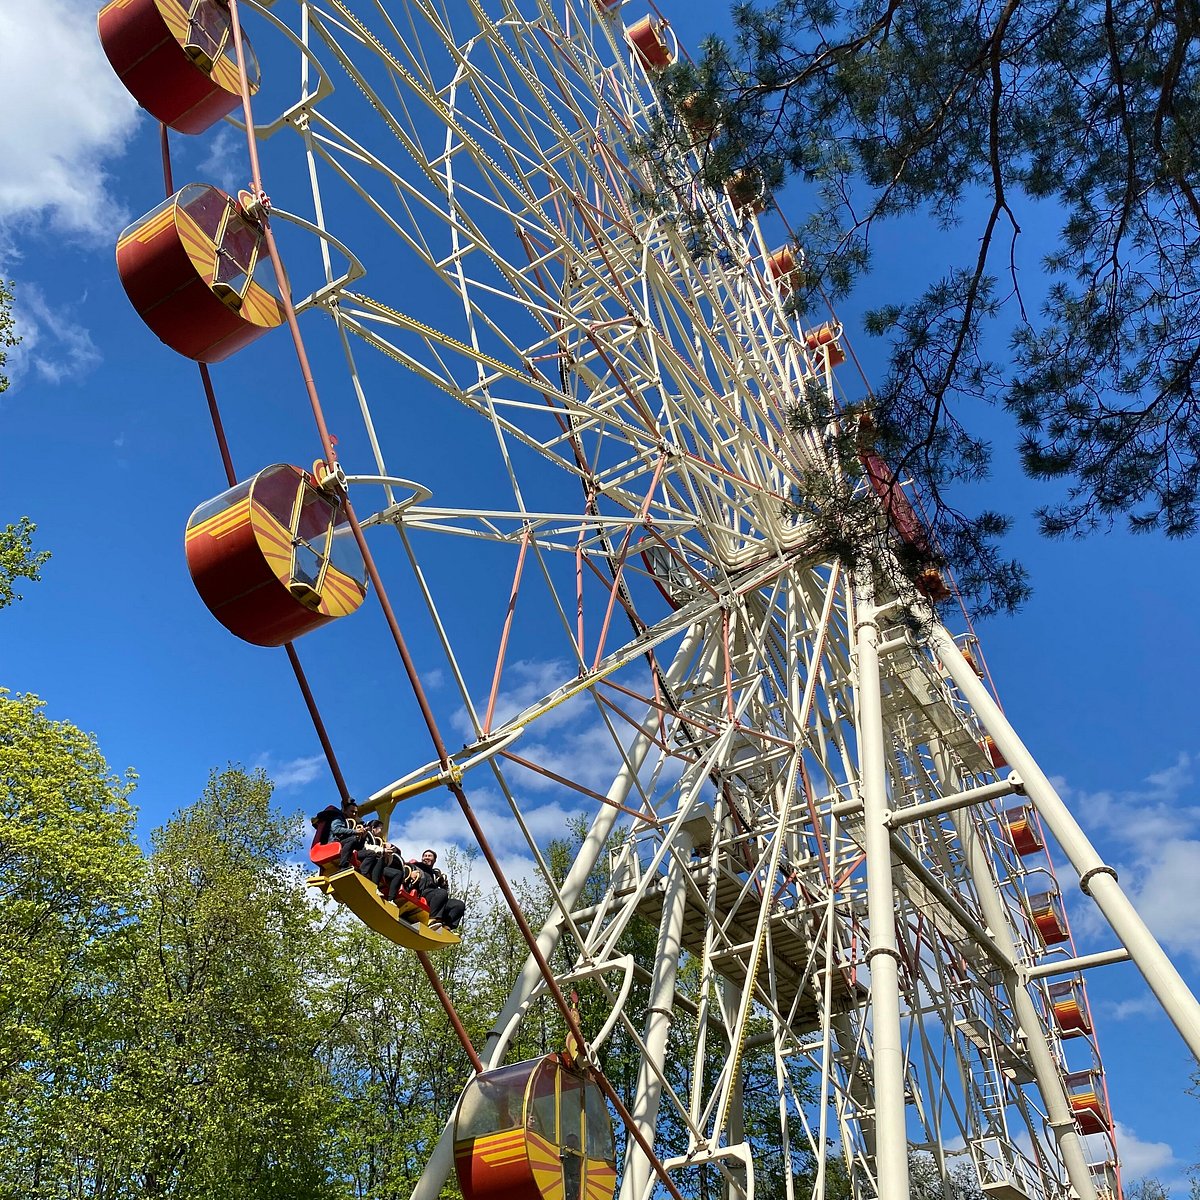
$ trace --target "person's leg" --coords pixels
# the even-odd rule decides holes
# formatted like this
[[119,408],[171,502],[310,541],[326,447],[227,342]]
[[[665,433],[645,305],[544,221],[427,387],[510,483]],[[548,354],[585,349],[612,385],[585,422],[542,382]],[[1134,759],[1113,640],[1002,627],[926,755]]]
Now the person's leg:
[[422,893],[429,906],[430,921],[444,921],[443,911],[449,896],[447,889],[434,886],[426,888]]
[[343,870],[351,866],[353,852],[364,845],[364,837],[359,834],[351,834],[341,840],[341,852],[338,864],[338,869]]
[[382,889],[390,902],[395,903],[397,894],[403,884],[406,872],[405,867],[386,866],[382,875]]
[[465,911],[465,903],[462,899],[449,897],[443,905],[440,919],[445,926],[452,930],[457,929],[463,918]]
[[368,851],[360,856],[359,870],[375,885],[379,886],[386,864],[386,855],[378,851]]

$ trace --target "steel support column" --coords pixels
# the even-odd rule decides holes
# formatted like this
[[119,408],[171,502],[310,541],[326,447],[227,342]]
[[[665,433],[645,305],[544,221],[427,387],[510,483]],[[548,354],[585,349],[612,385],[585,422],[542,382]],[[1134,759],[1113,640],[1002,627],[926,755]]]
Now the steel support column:
[[856,588],[857,720],[864,827],[870,945],[867,955],[870,971],[870,992],[873,1029],[874,1096],[876,1109],[876,1167],[879,1200],[908,1200],[910,1190],[905,1103],[905,1078],[900,1016],[899,967],[887,785],[887,775],[878,650],[879,632],[871,590],[860,586]]
[[952,637],[941,625],[935,624],[930,638],[938,656],[1011,767],[1017,772],[1031,801],[1080,878],[1080,888],[1094,900],[1198,1062],[1200,1058],[1200,1005],[1118,884],[1116,872],[1105,863],[978,677],[966,662]]
[[[694,840],[686,830],[680,830],[670,863],[656,950],[654,970],[648,1001],[648,1013],[644,1035],[645,1053],[641,1061],[635,1095],[630,1108],[635,1122],[649,1141],[653,1142],[662,1092],[661,1074],[664,1070],[668,1037],[673,1020],[673,1004],[676,978],[682,950],[682,933],[687,901],[687,868]],[[650,1184],[653,1173],[648,1159],[631,1140],[627,1148],[624,1174],[620,1194],[621,1200],[641,1200]]]

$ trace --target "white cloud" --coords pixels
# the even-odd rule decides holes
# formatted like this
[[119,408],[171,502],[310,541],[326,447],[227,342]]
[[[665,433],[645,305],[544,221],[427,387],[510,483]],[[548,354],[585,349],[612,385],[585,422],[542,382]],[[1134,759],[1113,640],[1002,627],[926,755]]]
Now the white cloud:
[[[517,660],[505,665],[491,725],[494,729],[576,677],[578,672],[562,660]],[[582,706],[591,703],[586,695],[581,695],[556,706],[537,719],[536,728],[540,731],[556,729],[577,719]],[[474,731],[465,710],[460,710],[453,718],[452,725],[465,739],[474,740]],[[476,709],[482,722],[486,710],[488,696],[475,697]]]
[[[1200,807],[1194,801],[1196,783],[1193,758],[1181,753],[1173,765],[1148,775],[1142,787],[1120,792],[1066,793],[1072,808],[1078,812],[1088,832],[1102,831],[1123,888],[1146,923],[1169,951],[1200,958],[1200,910],[1195,903],[1195,885],[1200,876]],[[1080,929],[1096,933],[1103,923],[1094,910],[1084,909]]]
[[10,250],[20,221],[46,222],[57,231],[92,239],[109,241],[127,216],[111,194],[104,160],[121,152],[136,123],[137,106],[110,68],[96,39],[95,5],[88,0],[41,0],[36,4],[6,4],[0,11],[0,104],[7,117],[0,126],[0,219]]
[[1134,1019],[1141,1021],[1162,1015],[1162,1005],[1151,995],[1146,994],[1115,1002],[1103,1002],[1100,1007],[1105,1020],[1123,1020]]
[[326,760],[322,754],[275,762],[270,754],[263,754],[257,759],[255,765],[263,768],[274,783],[276,790],[284,790],[301,787],[315,781],[326,768]]
[[1200,957],[1200,907],[1196,902],[1196,888],[1200,875],[1200,840],[1178,840],[1164,843],[1152,852],[1143,855],[1122,877],[1131,900],[1149,927],[1170,950]]
[[[1175,1163],[1176,1158],[1171,1146],[1165,1142],[1142,1141],[1131,1128],[1118,1121],[1115,1124],[1116,1142],[1122,1165],[1122,1172],[1125,1179],[1130,1180],[1159,1172]],[[1101,1162],[1109,1155],[1102,1135],[1091,1135],[1084,1138],[1085,1151],[1090,1161]]]
[[81,381],[101,364],[102,356],[87,330],[77,321],[73,304],[64,304],[52,309],[38,285],[18,281],[14,290],[13,315],[16,335],[22,340],[9,353],[8,369],[14,390],[24,382],[35,378],[50,384]]
[[250,171],[245,133],[229,125],[223,125],[207,142],[207,152],[198,164],[197,178],[203,182],[215,185],[235,196],[240,189],[248,188]]

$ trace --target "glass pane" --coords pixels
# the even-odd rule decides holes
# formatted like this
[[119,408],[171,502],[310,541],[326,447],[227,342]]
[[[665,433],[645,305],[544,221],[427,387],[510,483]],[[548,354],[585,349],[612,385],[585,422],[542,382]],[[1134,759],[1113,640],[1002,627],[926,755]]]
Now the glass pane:
[[519,1127],[521,1123],[524,1095],[530,1069],[530,1063],[521,1063],[477,1076],[464,1091],[456,1126],[456,1139],[463,1140]]
[[561,1089],[560,1128],[559,1144],[566,1149],[571,1149],[578,1153],[582,1148],[583,1123],[582,1118],[584,1093],[582,1079],[563,1071]]
[[191,529],[220,512],[226,510],[245,498],[249,492],[253,480],[240,483],[218,496],[198,506],[189,519],[187,528]]
[[612,1162],[615,1156],[611,1121],[605,1099],[599,1088],[594,1085],[589,1085],[586,1090],[587,1140],[587,1156],[591,1159]]
[[125,228],[120,235],[121,241],[144,225],[148,224],[156,217],[175,202],[175,197],[170,197],[159,204]]
[[229,33],[230,23],[228,11],[215,0],[194,0],[190,10],[186,49],[200,51],[209,64],[223,51]]
[[294,548],[294,559],[292,575],[292,581],[302,583],[315,590],[320,574],[323,560],[320,555],[316,553],[305,542],[298,542]]
[[366,568],[358,544],[348,523],[343,520],[336,526],[333,536],[330,557],[331,565],[349,577],[364,585],[367,577]]
[[296,532],[299,536],[312,544],[321,552],[324,548],[324,541],[337,510],[337,505],[326,496],[309,485],[305,484],[302,505]]
[[279,465],[267,468],[255,478],[252,498],[275,518],[286,529],[290,531],[292,510],[297,488],[301,482],[291,466]]
[[542,1063],[538,1070],[532,1085],[527,1110],[527,1127],[550,1141],[557,1142],[557,1124],[555,1107],[555,1063]]
[[193,184],[182,189],[179,195],[179,207],[186,212],[205,234],[215,242],[227,207],[230,203],[227,197],[216,189],[204,184]]
[[260,234],[236,215],[230,217],[217,252],[214,282],[224,284],[243,296],[253,270]]

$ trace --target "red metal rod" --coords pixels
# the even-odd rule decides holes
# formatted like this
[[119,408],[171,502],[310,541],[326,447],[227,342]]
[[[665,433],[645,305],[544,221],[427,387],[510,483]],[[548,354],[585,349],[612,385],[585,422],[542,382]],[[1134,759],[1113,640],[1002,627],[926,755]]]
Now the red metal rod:
[[350,793],[335,754],[318,707],[293,644],[289,642],[284,646],[318,738],[320,742],[340,797],[343,802],[350,800]]
[[168,197],[174,194],[173,177],[171,166],[169,144],[169,134],[168,127],[164,122],[160,122],[160,143],[165,190]]
[[521,545],[517,563],[501,638],[493,680],[482,728],[482,732],[485,737],[490,731],[511,629],[515,614],[515,608],[531,532],[527,528],[522,535]]
[[474,1049],[468,1034],[435,968],[429,959],[427,952],[415,951],[416,955],[424,971],[431,986],[437,995],[460,1041],[471,1062],[476,1074],[481,1074],[484,1070],[482,1062]]
[[[270,227],[269,214],[264,208],[261,217],[265,240],[278,284],[280,297],[330,473],[336,473],[336,456],[328,430],[299,327],[287,277]],[[401,652],[401,658],[432,732],[436,734],[436,727],[413,663],[409,657],[381,580],[360,525],[346,496],[345,510],[381,606]],[[241,86],[242,102],[252,174],[252,186],[257,198],[263,195],[262,184],[237,0],[229,0],[232,33]],[[439,986],[437,993],[465,1052],[479,1071],[482,1066],[447,993]],[[439,735],[435,740],[443,769],[448,768],[448,757]],[[436,975],[435,968],[427,962],[427,974]]]

